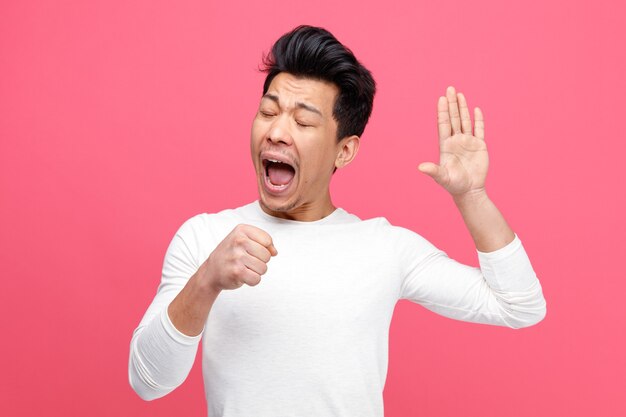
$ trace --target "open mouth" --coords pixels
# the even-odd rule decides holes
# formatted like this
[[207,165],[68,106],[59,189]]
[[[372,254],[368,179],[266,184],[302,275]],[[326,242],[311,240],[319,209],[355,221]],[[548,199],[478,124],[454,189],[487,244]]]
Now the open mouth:
[[266,184],[274,191],[280,191],[285,189],[290,185],[294,178],[295,174],[295,169],[289,164],[285,162],[273,159],[263,159],[263,168],[264,166]]

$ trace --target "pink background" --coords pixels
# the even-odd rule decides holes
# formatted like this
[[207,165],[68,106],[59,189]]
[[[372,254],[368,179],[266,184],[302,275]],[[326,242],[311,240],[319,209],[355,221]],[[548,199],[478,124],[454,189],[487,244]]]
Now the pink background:
[[200,369],[197,365],[184,385],[166,398],[148,403],[138,399],[127,383],[127,362],[130,337],[156,290],[165,249],[177,228],[191,215],[238,206],[257,198],[248,146],[250,123],[260,95],[263,77],[256,69],[262,54],[279,35],[302,23],[326,26],[372,70],[380,88],[358,159],[333,180],[334,202],[363,218],[381,216],[418,232],[460,261],[476,265],[474,247],[449,196],[415,168],[421,162],[437,158],[436,100],[451,83],[484,111],[491,162],[488,191],[524,242],[543,285],[548,304],[548,317],[537,326],[519,331],[450,321],[405,301],[398,303],[391,328],[389,373],[385,392],[386,416],[626,416],[626,347],[625,274],[619,267],[625,250],[624,133],[624,2],[464,1],[339,2],[331,1],[267,1],[260,5],[195,1],[4,1],[0,7],[0,227],[2,342],[0,348],[0,414],[7,416],[206,416]]

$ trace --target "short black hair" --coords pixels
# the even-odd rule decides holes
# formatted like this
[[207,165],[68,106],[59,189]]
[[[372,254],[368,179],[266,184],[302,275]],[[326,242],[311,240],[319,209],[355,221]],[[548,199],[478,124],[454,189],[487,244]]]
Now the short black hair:
[[301,25],[280,37],[274,44],[268,54],[264,55],[262,71],[267,73],[263,88],[263,94],[265,94],[275,76],[282,72],[288,73],[296,76],[321,80],[333,83],[338,87],[339,91],[333,110],[333,116],[337,123],[337,139],[340,140],[345,137],[354,135],[361,136],[364,130],[372,111],[376,85],[371,73],[358,61],[350,50],[342,44],[328,31],[322,28],[305,25]]

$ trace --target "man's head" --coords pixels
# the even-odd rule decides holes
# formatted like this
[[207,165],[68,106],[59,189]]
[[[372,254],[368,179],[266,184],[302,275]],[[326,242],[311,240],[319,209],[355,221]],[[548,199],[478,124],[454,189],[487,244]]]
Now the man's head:
[[303,25],[280,37],[273,46],[270,53],[263,58],[263,71],[267,73],[263,88],[263,94],[265,94],[275,76],[282,72],[289,73],[296,76],[326,81],[336,85],[339,89],[339,93],[333,108],[333,116],[338,123],[337,140],[354,135],[361,137],[372,111],[374,97],[376,89],[375,82],[369,70],[359,63],[351,51],[343,45],[329,32],[322,28]]
[[333,172],[351,162],[357,152],[361,135],[371,113],[375,84],[371,75],[355,58],[353,54],[324,29],[302,26],[282,36],[264,59],[267,75],[259,108],[252,125],[251,138],[251,154],[256,169],[261,205],[265,211],[277,217],[306,221],[320,219],[335,210],[330,199],[329,184]]

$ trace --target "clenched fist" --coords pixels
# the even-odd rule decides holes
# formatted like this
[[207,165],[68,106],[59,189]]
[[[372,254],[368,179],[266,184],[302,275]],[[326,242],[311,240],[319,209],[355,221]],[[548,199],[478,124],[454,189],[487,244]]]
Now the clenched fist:
[[267,271],[267,263],[277,252],[268,233],[256,227],[248,225],[237,225],[219,244],[191,278],[180,292],[168,306],[168,314],[173,325],[181,332],[190,336],[195,336],[201,334],[213,304],[221,291],[225,289],[235,289],[241,287],[244,283],[253,286],[259,283],[263,274]]
[[240,224],[235,227],[222,241],[205,261],[205,271],[212,287],[217,290],[240,288],[244,283],[251,286],[257,285],[261,281],[261,276],[267,272],[267,264],[271,258],[277,254],[270,235],[262,229],[249,225]]

